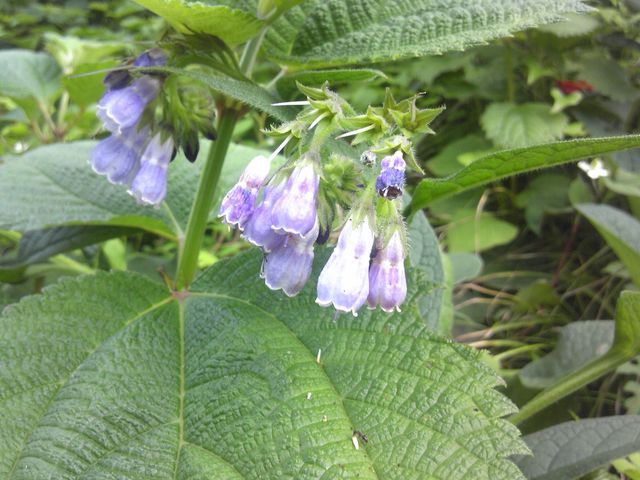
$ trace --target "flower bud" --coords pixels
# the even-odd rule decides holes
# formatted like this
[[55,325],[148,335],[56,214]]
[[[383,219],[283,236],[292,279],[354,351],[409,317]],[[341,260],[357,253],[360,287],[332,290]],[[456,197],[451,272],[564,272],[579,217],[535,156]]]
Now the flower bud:
[[307,282],[311,272],[314,255],[314,244],[319,232],[317,219],[314,226],[304,237],[293,234],[286,235],[283,243],[276,249],[266,254],[262,268],[262,276],[265,280],[266,285],[273,290],[281,289],[290,297],[298,294]]
[[255,245],[263,248],[264,252],[269,252],[280,246],[286,240],[286,235],[275,232],[272,228],[272,214],[274,205],[280,197],[285,188],[285,183],[283,182],[273,186],[269,185],[265,189],[263,201],[257,207],[245,225],[243,232],[243,236],[246,240]]
[[402,156],[402,151],[397,151],[394,155],[385,157],[381,163],[381,172],[376,181],[376,189],[379,195],[385,198],[392,200],[402,195],[404,186],[406,164]]
[[104,78],[103,83],[108,91],[114,90],[118,90],[127,87],[131,83],[132,77],[128,70],[124,69],[110,71]]
[[145,146],[148,140],[149,131],[146,127],[138,132],[134,126],[132,128],[125,130],[120,134],[113,134],[96,145],[91,154],[91,166],[95,172],[102,175],[106,175],[110,183],[117,184],[129,184],[140,167],[140,157]]
[[313,228],[316,220],[316,204],[319,182],[319,178],[312,163],[307,163],[294,169],[288,180],[284,191],[274,206],[272,216],[272,228],[277,232],[294,234],[303,236]]
[[400,311],[399,307],[406,298],[407,290],[404,265],[404,248],[400,234],[397,230],[392,236],[386,246],[378,251],[372,262],[369,272],[369,290],[368,301],[369,307],[373,309],[379,304],[385,312],[392,312],[394,309]]
[[133,61],[133,65],[137,67],[155,67],[162,66],[166,65],[167,61],[167,55],[165,51],[159,48],[153,48],[142,53]]
[[218,216],[223,217],[224,222],[230,225],[237,225],[242,230],[254,211],[256,198],[259,190],[269,173],[271,164],[271,160],[263,156],[257,156],[251,160],[243,172],[239,180],[233,188],[227,193],[222,202]]
[[339,237],[338,243],[318,279],[316,303],[322,306],[327,306],[331,304],[338,310],[347,312],[351,311],[355,316],[367,299],[369,288],[369,278],[368,274],[371,250],[373,245],[374,236],[367,218],[355,227],[351,217],[345,225]]
[[167,188],[167,171],[174,148],[173,138],[171,136],[163,142],[159,131],[151,140],[144,151],[142,156],[140,169],[133,180],[129,193],[135,197],[139,203],[154,205],[159,205],[165,197]]
[[125,129],[133,126],[138,122],[146,107],[157,95],[160,89],[161,81],[157,78],[146,75],[137,80],[130,86],[120,89],[112,90],[106,93],[99,102],[97,109],[97,116],[103,123],[105,128],[112,132],[120,132]]

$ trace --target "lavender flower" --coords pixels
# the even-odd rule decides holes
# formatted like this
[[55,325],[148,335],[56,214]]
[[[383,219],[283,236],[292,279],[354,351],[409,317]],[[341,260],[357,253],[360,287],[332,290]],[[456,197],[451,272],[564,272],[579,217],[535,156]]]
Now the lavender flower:
[[369,307],[373,309],[379,304],[385,312],[391,312],[395,309],[400,312],[399,307],[406,298],[407,290],[404,265],[404,248],[400,234],[397,230],[392,236],[386,246],[378,251],[372,262],[369,272],[369,290],[368,301]]
[[269,173],[271,163],[271,159],[261,156],[257,156],[251,160],[243,172],[237,184],[227,193],[222,202],[218,216],[223,217],[224,222],[230,225],[238,225],[242,230],[254,211],[256,198],[259,190]]
[[163,142],[159,131],[151,140],[144,151],[142,156],[140,169],[133,180],[129,193],[135,197],[139,203],[154,205],[159,205],[165,197],[167,188],[167,171],[169,163],[173,154],[174,146],[173,138],[169,137]]
[[376,181],[376,189],[380,196],[393,200],[401,195],[403,191],[406,164],[402,156],[402,151],[397,151],[394,155],[385,157],[381,163],[381,172]]
[[373,233],[367,219],[363,221],[354,227],[352,218],[350,218],[340,234],[338,243],[318,279],[316,303],[322,306],[327,306],[331,304],[338,310],[347,312],[351,311],[355,317],[358,311],[366,301],[369,291],[369,278],[368,274],[370,255],[374,239]]
[[281,289],[290,297],[297,295],[302,289],[310,276],[314,255],[313,247],[319,232],[319,225],[316,218],[314,227],[303,237],[293,234],[286,235],[283,243],[277,248],[266,255],[263,263],[261,276],[265,279],[266,285],[273,290]]
[[99,102],[97,109],[97,116],[103,123],[105,128],[109,131],[119,133],[126,129],[135,125],[139,120],[146,107],[157,95],[160,89],[161,81],[155,77],[145,75],[137,80],[130,86],[124,88],[112,90],[106,93]]
[[274,206],[272,216],[272,228],[277,232],[295,234],[303,237],[313,228],[316,218],[316,201],[318,192],[319,178],[312,163],[307,163],[295,168],[288,180],[284,191]]
[[276,185],[270,185],[265,188],[264,197],[261,203],[260,203],[244,226],[243,237],[251,243],[262,248],[265,252],[269,252],[280,246],[288,236],[275,232],[272,228],[272,217],[273,207],[284,190],[286,184],[283,182]]
[[149,128],[144,128],[139,131],[133,127],[118,134],[113,134],[100,142],[93,150],[91,156],[91,165],[94,171],[99,174],[106,175],[110,183],[117,184],[129,184],[140,167],[140,157],[145,146],[148,140]]

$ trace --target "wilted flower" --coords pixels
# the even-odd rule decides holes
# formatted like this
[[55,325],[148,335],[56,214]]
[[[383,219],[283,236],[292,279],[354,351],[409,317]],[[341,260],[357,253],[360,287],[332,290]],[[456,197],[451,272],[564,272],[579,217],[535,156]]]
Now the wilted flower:
[[161,134],[159,131],[151,140],[144,151],[140,163],[140,169],[133,180],[129,193],[135,197],[140,203],[152,205],[159,205],[166,195],[167,183],[167,172],[168,166],[173,154],[174,148],[173,137],[168,137],[163,143]]
[[285,187],[285,182],[274,185],[270,185],[265,188],[264,197],[244,226],[243,237],[251,243],[257,246],[262,247],[265,252],[269,252],[280,246],[284,241],[287,236],[276,232],[272,229],[272,215],[274,203],[278,200]]
[[296,167],[289,178],[282,194],[275,204],[272,213],[272,228],[277,232],[294,234],[304,236],[313,228],[316,220],[316,201],[318,192],[319,178],[312,163],[306,163]]
[[91,156],[91,164],[94,171],[99,174],[106,175],[110,182],[116,184],[129,184],[140,167],[140,158],[143,150],[148,140],[149,131],[146,127],[138,131],[135,126],[123,131],[119,134],[115,133],[100,142],[93,150]]
[[374,236],[368,220],[364,220],[354,227],[353,218],[349,218],[340,235],[338,243],[318,279],[316,303],[322,306],[327,306],[331,304],[338,310],[347,312],[351,311],[355,316],[367,299],[369,288],[369,271],[370,255],[374,240]]
[[313,247],[319,232],[319,225],[317,219],[312,229],[303,237],[293,234],[286,235],[281,245],[266,255],[262,267],[262,276],[265,280],[266,285],[273,290],[281,289],[289,296],[295,296],[301,291],[310,276],[314,255]]
[[157,95],[160,89],[161,84],[161,80],[153,76],[145,75],[137,80],[131,85],[125,88],[112,90],[106,93],[99,102],[97,109],[97,116],[103,123],[105,128],[110,131],[119,133],[126,129],[135,125],[140,119],[146,107]]
[[256,198],[259,190],[269,173],[271,164],[271,160],[263,156],[257,156],[251,160],[243,172],[238,182],[225,196],[221,204],[219,215],[225,223],[232,225],[238,225],[241,230],[254,211]]
[[385,312],[391,312],[395,309],[400,312],[399,307],[405,299],[407,291],[404,264],[404,248],[400,234],[397,230],[391,237],[387,245],[380,249],[373,259],[369,272],[369,288],[368,303],[370,308],[375,308],[378,304]]
[[401,151],[397,151],[394,155],[385,157],[381,163],[381,172],[376,181],[376,190],[380,196],[390,199],[394,199],[402,195],[403,190],[406,165]]

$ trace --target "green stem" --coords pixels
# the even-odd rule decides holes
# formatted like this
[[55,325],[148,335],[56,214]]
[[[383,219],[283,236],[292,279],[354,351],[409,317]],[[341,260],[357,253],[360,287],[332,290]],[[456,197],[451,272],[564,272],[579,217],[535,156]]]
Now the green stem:
[[211,145],[204,170],[201,175],[196,197],[192,208],[187,226],[183,247],[179,257],[176,289],[188,288],[196,274],[198,258],[216,188],[228,148],[231,142],[232,135],[237,119],[237,112],[228,109],[220,120],[218,127],[218,139]]
[[[189,218],[182,247],[179,252],[176,286],[177,290],[188,289],[196,273],[199,254],[206,228],[212,203],[226,155],[238,117],[238,112],[233,108],[225,107],[219,120],[217,140],[211,145],[206,163],[200,178],[199,185]],[[243,52],[240,64],[242,72],[247,76],[251,75],[266,29],[266,28],[247,43]]]
[[509,419],[512,423],[518,424],[531,417],[557,401],[571,394],[628,361],[635,356],[635,352],[628,352],[622,349],[613,348],[609,352],[602,357],[591,362],[575,372],[561,378],[556,383],[544,390],[523,406],[518,413],[512,415]]

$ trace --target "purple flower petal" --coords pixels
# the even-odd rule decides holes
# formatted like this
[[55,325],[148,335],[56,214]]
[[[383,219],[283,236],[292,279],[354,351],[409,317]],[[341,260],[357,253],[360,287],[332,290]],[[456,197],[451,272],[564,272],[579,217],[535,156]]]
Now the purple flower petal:
[[352,218],[350,218],[345,225],[339,237],[338,243],[318,279],[316,303],[322,306],[333,305],[336,309],[347,312],[351,311],[355,316],[367,299],[369,288],[369,269],[370,255],[374,239],[373,233],[367,219],[363,221],[354,228]]
[[174,143],[171,137],[167,138],[163,143],[161,139],[161,134],[157,133],[149,143],[144,152],[141,159],[141,166],[131,185],[129,192],[132,195],[141,203],[151,205],[159,205],[165,197],[167,188],[167,174],[168,166],[172,156],[174,147]]
[[100,101],[97,108],[97,116],[103,123],[105,128],[112,132],[120,133],[125,129],[132,127],[138,122],[148,103],[152,101],[157,95],[160,89],[160,80],[155,77],[145,75],[128,87],[107,92]]
[[272,222],[272,213],[274,202],[275,204],[286,187],[284,182],[277,185],[266,187],[263,200],[255,210],[245,225],[243,232],[243,237],[251,243],[257,246],[262,247],[265,252],[269,252],[277,248],[284,242],[286,235],[277,233],[271,228]]
[[225,223],[232,225],[238,225],[239,229],[243,229],[246,223],[252,215],[254,211],[256,198],[260,187],[269,173],[271,160],[263,156],[257,156],[249,163],[243,172],[238,182],[227,194],[222,201],[219,213]]
[[378,251],[372,262],[369,272],[369,288],[368,303],[370,308],[375,308],[378,304],[385,312],[392,312],[394,309],[400,311],[399,306],[404,302],[407,293],[407,289],[404,265],[404,249],[399,232],[396,231],[391,238],[386,246]]
[[91,156],[91,164],[94,171],[99,174],[106,175],[109,181],[114,184],[129,184],[133,177],[139,169],[142,150],[147,141],[148,133],[148,128],[138,131],[134,128],[123,131],[122,134],[114,134],[101,141],[93,150]]
[[263,263],[262,274],[266,284],[272,290],[282,289],[289,296],[295,296],[301,291],[310,276],[314,256],[313,247],[319,231],[317,220],[314,226],[303,238],[297,235],[287,235],[285,241],[277,248],[266,255]]
[[376,190],[381,196],[392,200],[402,195],[404,185],[406,164],[402,157],[402,152],[398,151],[392,156],[388,156],[383,159],[381,163],[381,172],[376,181]]
[[296,167],[288,180],[284,191],[274,206],[272,216],[272,228],[277,232],[297,234],[303,236],[313,228],[316,217],[316,202],[319,182],[319,178],[314,167],[310,162],[305,165]]

